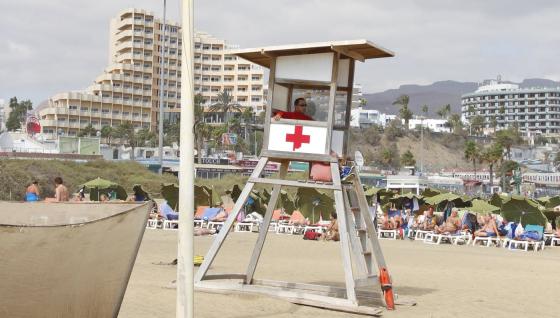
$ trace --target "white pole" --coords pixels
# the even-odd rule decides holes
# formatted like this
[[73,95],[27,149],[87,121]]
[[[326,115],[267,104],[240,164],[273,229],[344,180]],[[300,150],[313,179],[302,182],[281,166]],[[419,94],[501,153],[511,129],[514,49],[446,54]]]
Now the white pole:
[[194,123],[193,51],[194,47],[193,38],[194,33],[193,18],[193,0],[182,0],[182,22],[181,93],[180,142],[179,205],[180,209],[178,247],[177,284],[176,318],[194,318],[194,277],[193,272],[194,246],[193,242],[194,218],[194,137],[193,129]]
[[163,128],[164,106],[164,77],[165,57],[166,43],[165,45],[166,27],[166,0],[163,0],[163,14],[162,37],[161,46],[162,50],[161,55],[160,71],[159,100],[159,136],[158,140],[159,156],[159,163],[160,167],[159,172],[161,175],[163,171]]

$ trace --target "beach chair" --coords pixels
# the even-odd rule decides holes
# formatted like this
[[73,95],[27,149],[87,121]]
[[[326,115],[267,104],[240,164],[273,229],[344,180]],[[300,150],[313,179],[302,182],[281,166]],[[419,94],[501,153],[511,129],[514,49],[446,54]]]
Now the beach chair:
[[498,247],[504,246],[503,245],[503,239],[496,236],[485,236],[487,237],[476,236],[472,241],[472,245],[475,246],[480,242],[479,246],[488,247],[492,246],[492,244],[493,244]]
[[202,228],[204,224],[204,220],[199,219],[195,219],[194,222],[194,227],[197,227]]
[[146,228],[149,229],[157,229],[159,224],[157,217],[156,219],[148,219]]
[[295,228],[295,226],[290,224],[279,224],[276,230],[276,234],[287,234],[291,235],[294,234]]
[[378,229],[378,238],[381,239],[389,239],[396,240],[398,236],[398,230],[386,230]]
[[466,245],[470,244],[472,238],[470,233],[462,231],[458,231],[455,233],[446,233],[438,234],[431,232],[426,234],[423,240],[424,243],[429,244],[433,244],[438,245],[445,242],[449,243],[453,245],[460,245],[458,244],[463,243]]
[[519,250],[528,251],[531,247],[536,253],[539,249],[544,250],[545,245],[544,236],[544,227],[540,225],[526,225],[525,228],[524,234],[529,232],[536,233],[537,237],[534,239],[524,239],[522,240],[518,239],[514,239],[508,240],[507,244],[508,250]]
[[271,222],[269,225],[268,231],[271,232],[276,232],[278,227],[278,222]]
[[[551,239],[550,243],[550,247],[551,246],[560,246],[560,237],[553,236]],[[558,245],[557,244],[558,242]]]
[[169,220],[165,219],[163,222],[163,227],[162,225],[163,230],[176,230],[178,229],[179,221],[177,220]]
[[249,233],[253,232],[253,229],[254,223],[250,222],[240,222],[235,225],[234,233],[235,232],[249,232]]
[[208,229],[212,229],[219,230],[223,225],[224,227],[225,222],[219,222],[211,221],[207,223],[207,227]]

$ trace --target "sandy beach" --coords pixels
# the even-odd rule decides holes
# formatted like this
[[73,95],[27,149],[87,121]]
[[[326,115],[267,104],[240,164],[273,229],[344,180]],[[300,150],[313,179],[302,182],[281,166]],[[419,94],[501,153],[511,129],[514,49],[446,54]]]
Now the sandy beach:
[[[541,252],[513,252],[504,249],[442,245],[434,246],[412,241],[397,241],[383,240],[381,243],[394,283],[396,293],[415,299],[418,306],[408,307],[399,306],[395,312],[383,311],[385,317],[559,317],[558,293],[560,286],[560,276],[558,272],[560,261],[560,248],[548,248]],[[177,231],[147,230],[145,234],[120,313],[119,318],[175,317],[175,289],[168,288],[176,273],[176,266],[153,264],[160,262],[169,262],[175,258]],[[271,233],[268,237],[255,277],[298,282],[343,284],[339,244],[330,242],[303,241],[302,236],[280,235]],[[195,316],[207,318],[276,317],[365,317],[292,304],[285,301],[262,296],[233,294],[224,295],[195,292]],[[231,233],[209,272],[244,272],[248,262],[257,234],[253,233]],[[195,238],[195,254],[205,254],[214,236]]]

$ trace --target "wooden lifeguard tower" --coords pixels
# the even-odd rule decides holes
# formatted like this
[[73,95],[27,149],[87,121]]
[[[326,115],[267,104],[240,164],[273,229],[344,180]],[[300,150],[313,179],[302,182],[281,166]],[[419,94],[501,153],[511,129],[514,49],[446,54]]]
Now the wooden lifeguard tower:
[[[363,305],[359,296],[365,295],[358,288],[380,286],[384,297],[377,295],[389,309],[393,309],[392,289],[385,261],[378,240],[376,230],[356,168],[350,176],[341,181],[339,159],[347,156],[355,61],[363,62],[367,59],[392,57],[393,53],[366,40],[352,40],[279,46],[240,50],[231,53],[244,59],[270,69],[268,99],[264,129],[263,149],[258,163],[221,231],[215,239],[195,277],[195,287],[199,290],[232,290],[246,292],[262,293],[283,298],[295,303],[365,314],[380,315],[381,308]],[[339,226],[342,262],[345,275],[345,288],[317,285],[259,280],[253,278],[282,186],[308,187],[333,191]],[[212,275],[207,273],[252,189],[256,183],[272,185],[273,189],[253,253],[245,273]],[[317,163],[330,166],[331,181],[321,182],[310,180],[295,181],[285,179],[290,161]],[[293,112],[294,100],[304,96],[308,105],[306,113],[314,120],[272,119],[275,111]],[[265,178],[261,175],[268,161],[281,162],[279,176],[272,178]]]

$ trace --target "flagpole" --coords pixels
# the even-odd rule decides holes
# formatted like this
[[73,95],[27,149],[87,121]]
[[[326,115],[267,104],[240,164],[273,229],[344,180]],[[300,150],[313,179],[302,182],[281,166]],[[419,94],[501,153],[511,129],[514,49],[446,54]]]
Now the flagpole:
[[194,122],[193,52],[194,44],[193,37],[194,29],[193,22],[194,18],[193,13],[194,9],[193,0],[183,0],[181,9],[182,23],[181,90],[180,143],[179,197],[179,209],[180,213],[179,222],[177,284],[176,318],[194,318],[194,277],[193,272],[194,246],[193,242],[194,228],[194,131]]

